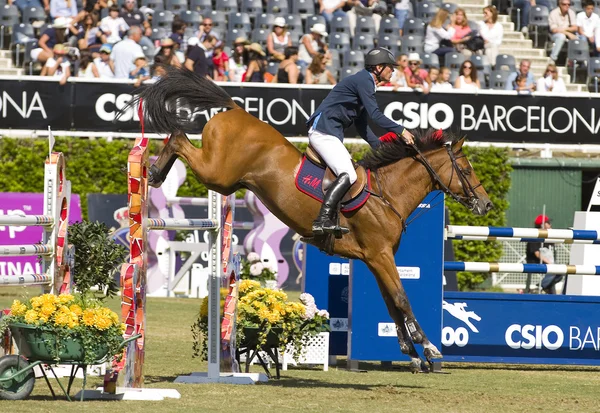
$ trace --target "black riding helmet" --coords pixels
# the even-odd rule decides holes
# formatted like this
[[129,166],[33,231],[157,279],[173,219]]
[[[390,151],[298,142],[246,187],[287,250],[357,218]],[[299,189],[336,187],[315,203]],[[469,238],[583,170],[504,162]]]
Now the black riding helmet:
[[[390,50],[383,47],[377,47],[366,53],[365,59],[365,69],[375,74],[378,81],[382,80],[380,77],[382,73],[386,66],[398,66],[396,62],[393,54]],[[382,64],[384,68],[378,71],[375,67]]]

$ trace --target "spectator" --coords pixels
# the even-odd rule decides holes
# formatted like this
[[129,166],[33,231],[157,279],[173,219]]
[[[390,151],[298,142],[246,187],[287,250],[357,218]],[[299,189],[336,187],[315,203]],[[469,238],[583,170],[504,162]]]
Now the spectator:
[[451,40],[454,34],[455,29],[451,27],[447,30],[443,27],[443,25],[449,15],[448,11],[441,7],[427,27],[424,43],[424,51],[427,53],[433,53],[437,55],[442,59],[446,53],[455,51],[454,42]]
[[516,78],[520,75],[526,78],[526,87],[531,91],[535,90],[536,85],[535,80],[533,75],[530,71],[531,62],[527,59],[523,59],[520,63],[519,70],[510,74],[509,75],[506,81],[505,90],[515,90],[516,85],[515,82]]
[[284,55],[284,59],[279,66],[275,77],[270,81],[273,83],[279,83],[296,84],[303,83],[304,77],[297,66],[298,54],[298,48],[295,46],[290,46],[285,48]]
[[248,66],[248,53],[244,46],[251,44],[246,38],[242,37],[238,37],[234,43],[234,49],[230,58],[229,65],[229,80],[233,82],[241,82],[244,74],[246,73]]
[[179,59],[176,55],[174,51],[175,42],[170,38],[166,38],[162,40],[161,39],[160,48],[157,54],[165,57],[165,65],[177,67],[181,67],[182,65]]
[[[156,81],[163,77],[166,73],[165,67],[164,66],[165,60],[164,56],[162,56],[158,55],[154,57],[154,63],[152,67],[152,80]],[[193,43],[187,47],[195,47],[198,45],[193,42],[191,42]],[[199,40],[195,40],[196,42]]]
[[100,75],[96,66],[93,61],[92,52],[88,50],[83,50],[81,54],[77,76],[77,77],[88,78],[99,78]]
[[410,0],[393,0],[394,6],[394,15],[398,21],[399,26],[400,30],[400,35],[404,34],[403,33],[403,28],[405,21],[408,16],[410,12]]
[[88,50],[91,52],[98,52],[103,42],[102,38],[103,34],[98,25],[98,19],[96,13],[87,13],[82,24],[79,24],[78,29],[78,48],[81,50]]
[[76,0],[50,0],[50,4],[49,6],[51,19],[55,19],[59,17],[63,17],[73,19],[77,16],[78,13]]
[[102,45],[99,51],[99,57],[93,60],[99,74],[99,77],[104,79],[111,78],[115,78],[115,66],[113,61],[111,58],[112,47],[108,44]]
[[407,86],[419,92],[428,93],[430,88],[431,84],[428,74],[426,70],[421,68],[420,65],[422,62],[418,53],[410,53],[408,56],[408,60],[409,66],[405,69],[405,73],[407,82]]
[[59,84],[64,86],[71,75],[71,64],[66,56],[67,52],[67,48],[62,44],[56,44],[53,48],[53,57],[48,58],[41,72],[40,76],[52,76],[59,79]]
[[565,84],[562,78],[559,78],[557,68],[555,64],[548,64],[545,72],[543,77],[540,78],[537,82],[537,91],[542,92],[565,93],[567,92]]
[[253,43],[248,46],[244,46],[248,49],[248,69],[245,75],[244,82],[264,82],[264,76],[266,69],[265,53],[259,43]]
[[136,0],[125,0],[123,7],[120,12],[119,16],[124,19],[124,20],[129,27],[138,26],[142,28],[143,35],[148,37],[152,35],[152,28],[150,24],[143,13],[136,8]]
[[520,22],[521,32],[525,34],[528,32],[529,18],[531,7],[542,6],[552,9],[548,0],[514,0],[513,4],[517,8],[521,10],[521,20]]
[[[555,252],[554,245],[550,243],[532,242],[527,243],[526,252],[526,259],[527,263],[544,264],[554,264],[555,260]],[[541,287],[546,294],[556,294],[555,285],[563,279],[562,275],[546,274],[542,280]],[[535,228],[547,230],[551,228],[551,219],[545,215],[539,215],[535,220]]]
[[595,4],[593,0],[586,0],[584,3],[584,11],[577,14],[577,24],[579,37],[583,40],[587,40],[588,43],[593,50],[593,55],[597,55],[599,50],[600,44],[597,45],[596,37],[600,30],[600,16],[594,13]]
[[213,79],[216,81],[226,81],[229,79],[227,77],[229,69],[229,57],[224,51],[223,42],[218,41],[215,45],[213,51],[213,55],[212,59],[213,65]]
[[481,87],[480,82],[477,75],[477,69],[470,60],[462,62],[459,73],[459,77],[456,79],[454,87],[461,90],[473,92],[477,92]]
[[576,34],[578,30],[577,27],[577,19],[574,11],[570,7],[570,0],[559,0],[559,6],[550,12],[548,20],[551,34],[551,38],[554,43],[551,51],[550,58],[555,63],[567,39],[572,40],[577,38]]
[[54,55],[53,48],[56,44],[61,44],[66,43],[69,23],[66,18],[57,18],[51,28],[46,29],[42,34],[38,42],[38,47],[31,50],[30,56],[32,61],[44,64],[46,61]]
[[[325,55],[319,54],[313,58],[311,65],[307,68],[306,75],[306,84],[325,84],[334,85],[337,83],[335,78],[331,72],[327,68],[327,59]],[[301,83],[302,74],[300,72],[298,83]]]
[[197,34],[199,38],[200,42],[203,42],[206,36],[210,35],[215,38],[215,39],[220,40],[218,33],[213,30],[213,22],[211,18],[207,17],[202,20],[201,29]]
[[393,86],[395,92],[400,88],[408,87],[405,72],[408,66],[408,55],[403,53],[396,57],[396,62],[398,65],[394,70],[394,72],[391,77],[389,86]]
[[371,17],[373,19],[375,26],[375,31],[378,33],[382,16],[378,13],[387,13],[387,5],[385,1],[375,0],[347,0],[342,10],[348,17],[350,26],[351,34],[353,37],[355,34],[355,30],[358,18],[365,16]]
[[142,29],[138,26],[134,26],[129,29],[127,38],[113,45],[111,57],[114,62],[114,73],[116,78],[127,79],[130,73],[134,68],[133,61],[134,57],[144,52],[139,44],[142,37]]
[[[454,89],[452,85],[449,81],[451,73],[450,69],[447,67],[441,67],[439,70],[439,75],[434,83],[432,84],[431,91],[446,91]],[[429,71],[431,72],[434,68]]]
[[210,77],[212,74],[212,65],[211,58],[207,57],[207,52],[212,50],[217,42],[217,39],[211,35],[206,35],[203,42],[196,44],[196,38],[190,38],[188,41],[189,46],[188,47],[186,59],[184,66],[188,69],[203,77]]
[[113,44],[118,42],[122,40],[122,36],[129,28],[129,27],[123,18],[119,16],[119,11],[118,6],[114,5],[109,8],[109,15],[102,19],[100,23],[100,28],[106,37],[106,43]]
[[129,79],[135,80],[134,86],[137,87],[144,81],[150,79],[150,75],[149,71],[147,67],[147,63],[146,56],[143,54],[137,55],[134,59],[134,65],[135,67],[130,73]]
[[187,27],[187,24],[183,21],[180,18],[176,17],[172,24],[172,31],[169,37],[171,39],[174,41],[174,51],[177,56],[182,64],[185,62],[185,56],[183,52],[186,48],[184,44],[184,34]]
[[465,43],[470,40],[472,31],[468,24],[467,16],[465,10],[461,8],[457,8],[451,16],[451,27],[455,30],[451,38],[452,42],[458,51],[462,52],[466,50],[466,46]]
[[323,40],[328,34],[325,25],[321,23],[315,23],[311,29],[311,33],[302,36],[299,48],[299,55],[298,64],[303,69],[307,68],[310,64],[314,56],[318,54],[323,54],[327,51],[327,47]]
[[319,13],[325,18],[327,25],[331,25],[330,24],[334,17],[344,17],[345,14],[342,9],[346,2],[345,0],[319,0]]
[[272,61],[281,61],[285,59],[284,52],[286,47],[292,46],[292,40],[290,34],[287,32],[285,18],[280,16],[274,19],[273,31],[270,34],[267,39],[267,51]]
[[485,54],[488,57],[488,61],[494,64],[497,56],[499,52],[499,48],[502,43],[503,35],[503,28],[501,24],[497,22],[498,14],[498,10],[492,6],[488,6],[483,9],[484,20],[479,23],[479,35],[483,38]]

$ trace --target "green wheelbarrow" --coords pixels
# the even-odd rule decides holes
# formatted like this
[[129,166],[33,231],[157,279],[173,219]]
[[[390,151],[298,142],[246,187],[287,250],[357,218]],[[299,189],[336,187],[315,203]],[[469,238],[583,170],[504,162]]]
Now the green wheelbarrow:
[[[65,395],[68,401],[72,401],[70,393],[73,382],[79,369],[83,370],[83,384],[81,394],[82,401],[87,379],[87,365],[84,361],[84,350],[80,340],[73,338],[64,339],[61,343],[61,348],[58,355],[59,364],[72,366],[66,390],[51,365],[58,363],[54,356],[57,346],[54,334],[39,330],[35,326],[14,323],[9,326],[13,337],[19,350],[19,355],[9,355],[0,357],[0,399],[13,400],[22,400],[28,397],[33,390],[35,381],[34,367],[44,364],[48,366]],[[94,356],[93,365],[101,364],[109,360],[108,348],[102,348]],[[40,369],[54,399],[56,399],[56,395],[44,368]],[[128,343],[141,337],[140,333],[125,340],[121,344],[121,349]]]

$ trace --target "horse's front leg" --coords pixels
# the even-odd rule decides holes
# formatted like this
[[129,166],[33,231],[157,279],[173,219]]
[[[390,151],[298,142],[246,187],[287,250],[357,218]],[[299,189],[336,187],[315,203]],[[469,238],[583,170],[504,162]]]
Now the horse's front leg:
[[176,160],[180,154],[181,146],[182,140],[188,140],[183,133],[183,137],[178,131],[170,136],[164,148],[163,148],[155,162],[151,165],[148,171],[148,184],[153,187],[157,188],[161,186]]

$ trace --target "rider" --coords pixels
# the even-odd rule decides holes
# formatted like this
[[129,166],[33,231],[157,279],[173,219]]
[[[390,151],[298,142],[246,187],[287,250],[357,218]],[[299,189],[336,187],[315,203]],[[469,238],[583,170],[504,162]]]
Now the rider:
[[340,81],[330,92],[307,122],[309,143],[325,162],[337,177],[326,193],[318,216],[312,225],[312,231],[315,236],[347,229],[337,227],[335,220],[338,204],[357,178],[350,154],[343,144],[344,130],[354,124],[361,137],[367,141],[372,148],[376,148],[380,142],[368,125],[369,118],[378,126],[401,137],[408,144],[414,143],[413,135],[401,125],[388,118],[380,111],[375,98],[377,84],[388,83],[396,65],[394,55],[387,49],[380,46],[369,51],[365,57],[365,69]]

